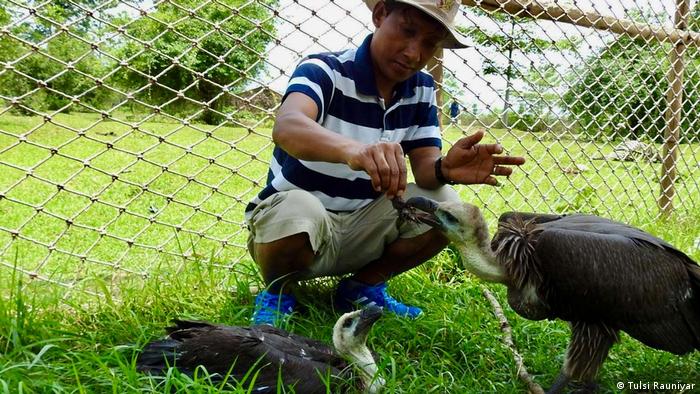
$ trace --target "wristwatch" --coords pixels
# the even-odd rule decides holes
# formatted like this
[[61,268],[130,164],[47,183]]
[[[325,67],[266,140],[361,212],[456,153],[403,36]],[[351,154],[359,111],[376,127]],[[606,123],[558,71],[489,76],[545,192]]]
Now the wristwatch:
[[447,184],[454,185],[455,183],[456,182],[446,179],[442,171],[441,166],[443,157],[441,155],[435,162],[435,176],[439,183],[444,184],[442,185]]

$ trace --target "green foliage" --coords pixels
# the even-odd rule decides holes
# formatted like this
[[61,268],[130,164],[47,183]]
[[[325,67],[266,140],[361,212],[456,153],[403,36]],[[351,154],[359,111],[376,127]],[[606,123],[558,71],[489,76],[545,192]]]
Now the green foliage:
[[[43,2],[37,13],[43,17],[31,18],[12,27],[11,34],[0,36],[0,62],[10,62],[14,70],[0,70],[0,96],[7,98],[22,97],[15,108],[26,113],[37,111],[69,111],[82,103],[92,110],[107,110],[127,98],[107,86],[135,93],[134,98],[153,105],[167,104],[163,111],[184,116],[197,114],[207,123],[219,123],[222,119],[221,112],[232,99],[231,92],[245,86],[262,71],[265,47],[274,39],[274,19],[271,15],[277,0],[264,0],[253,2],[238,0],[207,2],[200,0],[184,0],[159,3],[149,16],[130,17],[124,13],[116,14],[107,6],[98,11],[100,18],[119,28],[99,26],[91,22],[80,7],[93,9],[99,0]],[[2,0],[0,10],[0,25],[4,26],[17,21],[27,10]],[[91,47],[90,42],[101,42],[100,50],[110,55],[105,56]],[[68,31],[60,32],[61,25],[69,26]],[[26,3],[27,7],[39,5],[34,1]],[[121,65],[115,58],[126,62]]]
[[668,84],[666,77],[668,66],[667,54],[670,47],[651,41],[647,42],[643,39],[634,39],[627,36],[619,36],[615,41],[574,72],[581,76],[564,95],[565,102],[582,127],[591,137],[598,138],[605,136],[623,137],[630,133],[638,137],[645,135],[653,139],[658,139],[663,131],[664,123],[665,95]]
[[695,6],[693,8],[690,13],[689,17],[688,26],[688,30],[691,30],[696,32],[700,32],[700,3],[696,2]]
[[537,109],[526,110],[520,107],[517,111],[510,111],[504,115],[500,110],[484,112],[476,115],[463,110],[459,118],[461,124],[471,124],[475,122],[486,126],[491,129],[506,129],[510,127],[517,130],[522,130],[527,132],[544,133],[553,133],[553,135],[559,135],[565,133],[564,125],[559,118],[545,112],[541,112]]
[[50,2],[46,2],[39,0],[24,0],[16,3],[22,4],[25,11],[30,8],[37,10],[42,17],[29,19],[21,24],[26,27],[26,36],[30,38],[35,42],[48,37],[57,30],[60,24],[69,24],[71,27],[71,31],[77,32],[83,35],[89,32],[93,26],[93,19],[85,17],[84,9],[93,9],[104,1],[98,0],[54,0]]
[[[101,67],[97,58],[91,54],[89,46],[78,40],[65,34],[61,34],[50,40],[42,50],[33,52],[15,65],[16,72],[0,75],[0,94],[13,97],[22,96],[32,91],[31,94],[22,99],[22,105],[40,111],[63,109],[66,113],[70,108],[72,97],[80,96],[81,101],[89,104],[98,96],[93,79],[87,76],[100,71]],[[69,70],[60,62],[74,63],[74,68]],[[14,53],[22,52],[29,53],[26,47],[22,47]]]
[[[252,2],[241,0],[228,0],[201,4],[201,0],[181,0],[159,4],[149,18],[140,18],[127,25],[126,32],[137,40],[124,41],[115,54],[137,71],[125,70],[116,78],[125,89],[134,90],[150,84],[149,76],[158,76],[157,84],[151,83],[150,87],[139,94],[138,98],[156,105],[176,99],[171,105],[175,111],[187,109],[191,112],[202,111],[201,117],[207,124],[219,123],[222,118],[216,111],[221,110],[232,97],[229,92],[242,87],[260,72],[264,66],[264,51],[267,45],[274,37],[274,19],[270,17],[270,8],[277,4],[276,0]],[[193,105],[188,99],[205,102],[206,106]],[[190,10],[197,10],[191,16]]]
[[540,114],[543,116],[554,111],[560,105],[561,101],[560,93],[556,92],[554,89],[562,85],[564,79],[561,73],[554,64],[547,64],[539,67],[532,67],[528,72],[526,78],[529,90],[524,89],[517,94],[527,103],[530,113]]
[[[511,94],[515,93],[522,98],[522,92],[513,88],[513,81],[519,79],[529,82],[532,75],[532,69],[537,68],[534,57],[541,56],[548,51],[566,51],[575,49],[579,42],[570,39],[556,40],[539,38],[534,28],[536,25],[532,19],[516,17],[498,12],[486,12],[476,8],[467,11],[480,16],[487,16],[496,22],[501,27],[495,31],[485,31],[481,26],[465,27],[459,25],[458,29],[464,34],[473,38],[478,45],[490,47],[504,55],[508,61],[503,65],[491,58],[486,57],[483,62],[482,71],[484,75],[499,75],[505,79],[504,106],[501,118],[501,124],[505,126],[522,127],[510,123]],[[529,108],[527,112],[536,117],[541,117],[547,110],[541,106],[544,101],[538,100],[538,105],[534,108]],[[518,60],[519,55],[528,55],[529,61],[525,64]],[[543,91],[549,90],[555,86],[549,85]],[[538,96],[543,92],[536,92]]]
[[[11,35],[0,35],[0,62],[7,62],[13,65],[13,71],[0,72],[0,95],[7,97],[21,97],[19,110],[28,113],[30,109],[39,111],[58,110],[69,111],[72,98],[78,96],[83,103],[92,104],[104,97],[104,91],[95,88],[94,78],[102,73],[104,66],[89,45],[84,42],[90,35],[90,24],[78,6],[93,7],[97,2],[93,0],[84,0],[75,2],[58,2],[44,3],[39,12],[54,22],[41,18],[34,18],[15,25],[11,30]],[[15,20],[21,9],[14,4],[5,3],[6,8],[0,11],[0,24],[7,25]],[[59,32],[59,24],[65,24],[70,27],[66,31]],[[27,2],[26,7],[36,7],[40,2]]]
[[538,38],[533,29],[533,24],[531,19],[515,17],[499,13],[486,13],[477,9],[469,11],[479,15],[487,15],[505,28],[494,32],[489,32],[478,26],[470,27],[461,26],[457,28],[464,34],[474,39],[479,45],[491,47],[495,50],[506,55],[509,61],[505,66],[497,64],[493,59],[485,58],[483,71],[485,75],[501,75],[508,78],[517,78],[524,75],[520,68],[524,67],[516,62],[513,58],[513,53],[518,52],[524,54],[543,54],[548,50],[556,49],[563,50],[572,48],[574,43],[567,40],[555,41]]
[[459,96],[462,91],[462,87],[464,84],[459,81],[454,74],[449,69],[445,69],[443,76],[442,87],[440,90],[442,97],[442,103],[448,108],[452,101],[452,100],[459,99]]
[[[665,124],[666,96],[669,85],[667,74],[670,67],[668,55],[672,48],[670,44],[662,44],[655,40],[635,39],[625,35],[620,35],[606,47],[571,72],[569,76],[574,82],[564,95],[564,101],[584,131],[596,139],[605,136],[617,139],[631,135],[639,139],[646,137],[655,141],[662,140]],[[690,140],[699,138],[698,122],[700,114],[698,87],[700,83],[700,59],[697,48],[690,47],[685,55],[686,68],[683,89],[682,135]],[[690,25],[697,26],[700,9],[696,4]],[[649,16],[639,15],[637,19],[649,18]]]

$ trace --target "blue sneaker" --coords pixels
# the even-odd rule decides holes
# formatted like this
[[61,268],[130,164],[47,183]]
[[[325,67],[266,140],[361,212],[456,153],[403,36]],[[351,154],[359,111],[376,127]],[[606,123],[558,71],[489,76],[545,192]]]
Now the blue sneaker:
[[252,324],[264,324],[277,327],[285,321],[288,320],[293,312],[297,302],[294,296],[287,294],[276,294],[270,293],[266,290],[262,290],[255,298],[255,307],[252,319]]
[[344,279],[339,282],[336,293],[335,302],[336,308],[342,311],[348,311],[356,308],[359,306],[365,306],[370,304],[374,304],[401,317],[416,318],[423,313],[420,308],[404,304],[398,301],[387,293],[387,283],[382,283],[373,286],[364,284],[350,279]]

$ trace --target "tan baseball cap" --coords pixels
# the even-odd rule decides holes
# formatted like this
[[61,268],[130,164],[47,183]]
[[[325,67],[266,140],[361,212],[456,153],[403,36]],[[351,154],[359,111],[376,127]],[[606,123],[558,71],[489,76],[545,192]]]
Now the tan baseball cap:
[[[461,2],[460,0],[394,0],[397,2],[404,3],[412,6],[427,14],[433,18],[447,29],[450,37],[448,37],[443,46],[445,48],[465,48],[470,46],[466,41],[465,37],[458,32],[455,25],[455,21]],[[363,0],[371,12],[377,3],[382,0]]]

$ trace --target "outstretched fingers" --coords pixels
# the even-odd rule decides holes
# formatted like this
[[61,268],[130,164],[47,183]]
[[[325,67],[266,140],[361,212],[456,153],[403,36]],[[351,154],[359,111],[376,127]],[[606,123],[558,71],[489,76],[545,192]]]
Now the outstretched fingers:
[[465,149],[469,149],[471,148],[480,142],[484,136],[484,130],[480,130],[476,132],[475,133],[463,138],[459,141],[458,142],[461,148]]
[[488,154],[495,155],[503,153],[503,149],[502,145],[498,144],[482,144],[477,147],[481,149],[485,150]]
[[509,156],[505,155],[507,156],[494,156],[493,158],[495,166],[496,165],[521,165],[525,163],[525,159],[524,157],[514,156]]
[[484,183],[492,186],[499,186],[501,185],[497,178],[493,177],[495,176],[489,175],[491,176],[486,177],[484,181]]
[[496,165],[492,170],[492,174],[498,176],[509,176],[513,173],[513,168]]

